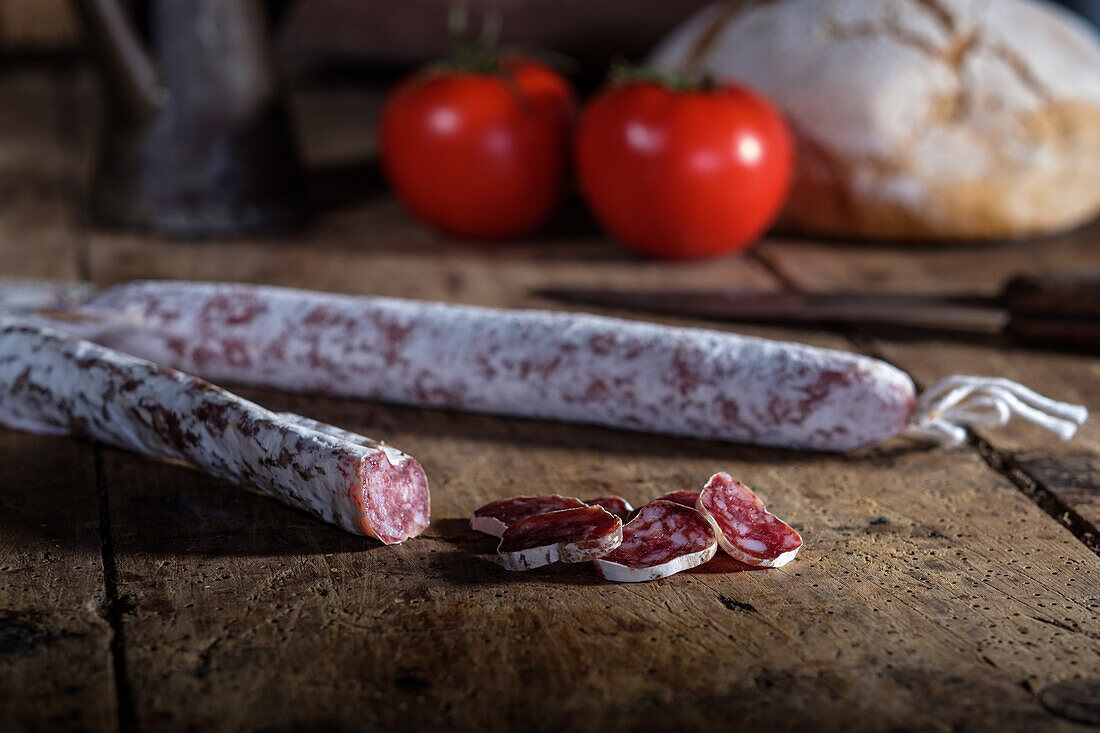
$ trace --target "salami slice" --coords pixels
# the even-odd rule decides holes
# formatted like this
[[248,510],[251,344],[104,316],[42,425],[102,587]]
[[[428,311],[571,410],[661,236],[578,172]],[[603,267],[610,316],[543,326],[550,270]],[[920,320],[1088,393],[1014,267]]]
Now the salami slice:
[[80,317],[56,322],[58,327],[117,349],[218,381],[523,417],[589,423],[619,428],[799,448],[846,450],[880,442],[906,429],[916,398],[910,377],[886,363],[860,355],[709,330],[681,328],[574,313],[495,309],[375,297],[355,297],[254,285],[151,281],[123,285],[101,294],[80,309]]
[[426,477],[417,460],[362,436],[294,415],[278,415],[197,378],[17,319],[0,316],[0,424],[23,430],[56,434],[77,434],[156,458],[182,461],[219,478],[249,486],[352,532],[368,535],[390,545],[420,533],[428,524],[430,502]]
[[501,537],[509,525],[528,517],[554,511],[584,507],[586,504],[575,498],[558,495],[546,496],[521,496],[489,503],[478,508],[474,511],[470,524],[471,529],[485,533],[495,537]]
[[623,526],[620,519],[598,506],[560,510],[531,516],[511,524],[503,533],[498,552],[501,563],[508,570],[525,571],[556,562],[574,563],[588,561],[604,555],[618,547],[623,537]]
[[641,508],[637,516],[623,528],[623,540],[617,549],[594,561],[597,572],[606,579],[619,582],[638,582],[659,579],[700,565],[711,559],[717,551],[717,540],[713,528],[697,511],[681,504],[665,500],[655,500]]
[[780,519],[767,511],[762,501],[745,485],[733,479],[727,473],[718,473],[711,477],[700,494],[697,507],[715,529],[720,546],[734,558],[744,563],[760,567],[780,567],[794,559],[802,545],[802,539],[796,531]]
[[591,506],[600,506],[610,513],[620,518],[623,522],[627,522],[634,510],[633,506],[623,498],[618,496],[606,496],[585,500],[584,504]]
[[684,490],[672,492],[657,498],[663,500],[670,501],[690,507],[694,509],[696,506],[700,492]]

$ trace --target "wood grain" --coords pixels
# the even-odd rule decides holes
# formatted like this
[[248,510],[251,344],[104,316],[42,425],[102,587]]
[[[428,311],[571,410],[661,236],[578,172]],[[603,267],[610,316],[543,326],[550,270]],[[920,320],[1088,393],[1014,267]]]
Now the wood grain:
[[0,49],[8,53],[69,49],[75,48],[79,40],[79,30],[70,4],[64,0],[0,0]]
[[[172,628],[139,610],[127,633],[136,650],[157,649],[133,661],[139,669],[163,669],[163,683],[135,685],[141,720],[171,715],[176,724],[204,726],[226,717],[235,725],[287,721],[357,723],[332,712],[349,699],[367,727],[394,727],[411,714],[420,726],[496,728],[477,712],[491,703],[501,713],[497,727],[556,728],[586,722],[625,730],[644,723],[701,730],[715,704],[738,720],[775,725],[806,715],[837,729],[867,719],[879,725],[948,728],[978,719],[1022,726],[1055,721],[1034,700],[1033,691],[1100,662],[1098,640],[1080,632],[1097,622],[1096,558],[969,451],[915,451],[905,442],[858,459],[805,455],[495,418],[267,394],[263,400],[384,438],[420,457],[433,480],[434,520],[428,537],[394,551],[293,552],[275,567],[269,554],[207,558],[201,538],[177,576],[218,580],[202,592],[227,596],[220,606],[186,594],[197,631],[181,626],[176,579],[150,601],[173,604]],[[620,493],[636,503],[672,489],[691,488],[721,468],[752,482],[812,540],[805,559],[777,573],[699,573],[648,586],[606,586],[580,567],[512,577],[490,562],[492,543],[466,531],[467,514],[481,502],[519,493]],[[537,267],[513,251],[495,257],[433,239],[424,253],[393,255],[418,227],[394,212],[394,242],[387,247],[381,235],[367,254],[342,245],[339,256],[352,280],[329,280],[325,286],[402,295],[410,276],[428,297],[503,305],[529,304],[524,288],[562,281],[615,284],[699,282],[776,286],[762,269],[741,258],[665,271],[594,244],[605,255],[578,264],[546,244]],[[228,707],[181,713],[160,690],[190,689],[191,679],[159,658],[181,656],[199,637],[212,647],[206,658],[211,689],[245,678],[252,687],[233,687]],[[230,261],[246,279],[270,273],[264,246],[205,243],[193,274],[199,278]],[[140,251],[125,237],[96,237],[98,252],[126,251],[112,260],[154,275],[180,266],[169,243],[149,243]],[[283,247],[276,282],[315,283],[311,262],[326,247],[320,239]],[[119,506],[114,525],[128,528],[147,523],[162,491],[195,484],[195,476],[156,478],[139,511]],[[134,553],[120,536],[121,562],[143,578],[153,571],[139,562],[148,542],[178,534],[153,524],[133,536]],[[243,635],[262,618],[279,631],[279,643],[221,633],[230,598]],[[249,596],[255,576],[287,578],[274,601]],[[844,338],[798,333],[802,340],[838,347]],[[257,664],[272,673],[259,680],[240,673],[241,666]],[[114,464],[121,482],[134,487],[140,479]],[[1072,589],[1050,584],[1051,573],[1073,578]],[[317,706],[297,692],[312,679]],[[255,522],[294,536],[273,518]],[[937,670],[947,663],[958,672],[945,682]],[[140,584],[125,591],[143,599],[149,588]],[[213,528],[221,544],[231,532]]]
[[[121,611],[105,591],[99,508],[93,445],[70,440],[26,435],[0,429],[0,730],[113,730],[118,723],[117,695],[111,646],[115,639],[108,617]],[[82,145],[75,139],[75,129],[63,119],[69,107],[65,101],[74,78],[66,72],[25,70],[0,74],[0,275],[72,279],[79,274],[78,202]]]
[[[139,721],[196,728],[335,723],[364,729],[425,728],[461,729],[711,729],[715,709],[728,721],[788,728],[812,719],[825,729],[868,728],[951,729],[981,724],[1014,728],[1063,725],[1035,702],[1034,690],[1100,664],[1100,565],[1097,558],[965,449],[947,452],[898,446],[857,457],[817,456],[556,425],[252,392],[264,405],[300,410],[386,439],[422,458],[433,481],[433,523],[425,537],[391,549],[343,534],[273,502],[178,469],[111,452],[105,464],[108,481],[126,490],[112,493],[111,506],[123,592],[135,602],[126,630]],[[490,560],[495,541],[466,529],[469,512],[482,502],[523,492],[618,493],[637,504],[664,491],[696,487],[718,468],[744,478],[803,533],[808,543],[800,559],[780,571],[722,572],[722,563],[656,583],[633,586],[602,583],[587,566],[562,566],[523,574],[506,572]],[[178,699],[204,699],[203,706],[179,705]]]
[[0,73],[0,234],[0,272],[5,276],[60,278],[78,278],[78,242],[74,182],[78,178],[79,161],[64,134],[66,122],[62,117],[64,82],[56,72],[32,71]]
[[50,729],[57,730],[112,730],[116,720],[116,702],[110,646],[112,635],[108,622],[103,580],[96,487],[91,445],[73,440],[27,435],[5,430],[0,431],[0,729],[7,731]]
[[[1052,683],[1094,674],[1100,663],[1100,559],[968,447],[934,450],[901,440],[851,456],[799,453],[571,426],[242,389],[266,407],[292,410],[387,440],[421,459],[433,485],[433,523],[424,537],[388,549],[337,530],[264,497],[184,469],[105,448],[95,458],[78,442],[0,433],[0,465],[13,476],[0,490],[25,513],[7,513],[17,530],[0,538],[0,560],[44,548],[55,535],[36,535],[35,516],[72,492],[72,509],[47,521],[77,523],[64,536],[109,542],[113,630],[97,617],[69,616],[73,596],[106,597],[91,574],[53,583],[40,603],[63,630],[82,619],[99,631],[61,638],[34,655],[0,656],[0,684],[21,674],[35,687],[0,687],[23,728],[49,728],[92,694],[45,684],[62,658],[103,677],[79,728],[113,730],[118,709],[124,730],[632,730],[704,730],[745,725],[783,729],[1080,730],[1040,705],[1036,692]],[[606,240],[575,206],[538,236],[506,246],[448,242],[410,220],[385,193],[371,160],[340,161],[373,150],[346,118],[326,127],[323,98],[295,107],[315,120],[309,135],[353,135],[305,146],[315,156],[319,218],[311,229],[286,238],[220,242],[170,242],[130,234],[81,231],[78,218],[25,221],[27,237],[86,244],[85,272],[101,287],[140,276],[227,279],[505,306],[548,306],[526,295],[538,285],[777,288],[787,281],[811,286],[989,290],[1032,252],[1039,268],[1089,260],[1100,236],[1009,246],[1015,264],[1003,264],[991,248],[879,249],[774,239],[755,256],[676,265],[632,259]],[[510,574],[492,562],[494,541],[467,529],[468,514],[481,502],[521,493],[621,494],[636,504],[669,490],[695,488],[718,469],[746,480],[807,538],[801,557],[783,570],[739,572],[727,561],[650,584],[610,585],[581,565]],[[1006,351],[980,344],[869,342],[923,380],[939,367],[1015,375],[1042,391],[1095,406],[1095,360]],[[1063,446],[1015,429],[988,438],[1035,476],[1045,460],[1069,491],[1086,491],[1096,437],[1089,426],[1079,442]],[[742,328],[828,346],[853,346],[844,335]],[[97,489],[104,503],[103,537],[79,522]],[[63,167],[90,156],[81,127],[59,155]],[[30,597],[36,585],[3,576],[4,600]],[[372,102],[341,91],[335,109],[376,110]],[[18,260],[14,243],[0,240],[0,263]],[[122,684],[110,686],[111,638]],[[26,214],[0,206],[0,228]],[[21,80],[12,89],[33,96],[36,83]],[[56,145],[25,130],[27,145]],[[19,457],[30,444],[35,473]],[[54,272],[41,261],[24,270]]]

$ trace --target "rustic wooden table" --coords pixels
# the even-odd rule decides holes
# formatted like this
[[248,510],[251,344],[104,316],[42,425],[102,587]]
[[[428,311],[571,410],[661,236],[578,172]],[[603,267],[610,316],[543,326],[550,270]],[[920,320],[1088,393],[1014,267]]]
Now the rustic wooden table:
[[[424,537],[390,548],[341,532],[265,498],[177,467],[79,440],[0,431],[0,729],[175,730],[704,730],[766,725],[773,729],[1072,729],[1080,726],[1044,708],[1042,690],[1055,683],[1100,675],[1100,419],[1093,418],[1069,444],[1025,424],[975,436],[969,445],[947,450],[898,441],[855,455],[821,455],[243,389],[242,393],[274,409],[290,409],[390,441],[421,459],[433,483],[433,522]],[[771,238],[745,257],[673,266],[626,257],[579,216],[532,240],[491,249],[443,241],[405,217],[372,176],[345,164],[370,152],[369,123],[377,98],[353,89],[301,96],[295,103],[311,164],[327,173],[321,195],[331,205],[310,230],[288,238],[191,243],[93,231],[80,208],[92,150],[86,77],[72,69],[22,69],[0,73],[0,273],[91,280],[100,287],[138,277],[229,279],[504,306],[548,306],[526,294],[539,285],[743,285],[752,287],[993,292],[1010,273],[1100,267],[1100,226],[1046,240],[1007,245],[901,248]],[[668,490],[692,488],[716,470],[727,470],[755,487],[807,540],[799,560],[779,571],[726,572],[718,561],[704,570],[638,586],[603,583],[587,567],[560,567],[524,574],[507,573],[490,561],[494,542],[467,529],[467,516],[481,502],[520,493],[621,494],[636,503]],[[925,385],[949,372],[1001,375],[1100,411],[1100,359],[961,342],[894,340],[746,327],[751,332],[860,351],[888,359]]]

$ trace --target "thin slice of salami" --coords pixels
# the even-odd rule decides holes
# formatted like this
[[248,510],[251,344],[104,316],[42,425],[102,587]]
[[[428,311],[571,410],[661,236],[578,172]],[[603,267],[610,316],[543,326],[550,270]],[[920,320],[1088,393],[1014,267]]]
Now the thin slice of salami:
[[673,501],[655,500],[641,508],[637,516],[623,528],[623,540],[617,549],[594,561],[597,572],[606,579],[619,582],[638,582],[659,579],[700,565],[711,559],[717,551],[717,539],[713,527],[695,510]]
[[880,442],[906,429],[915,405],[914,385],[907,375],[887,363],[860,355],[709,330],[682,328],[575,313],[497,309],[377,297],[358,297],[244,284],[149,281],[124,284],[97,296],[55,326],[114,348],[218,381],[522,417],[590,423],[626,429],[799,448],[847,450]]
[[521,496],[489,503],[477,508],[474,512],[470,524],[470,528],[500,538],[509,525],[528,517],[549,512],[583,507],[587,505],[576,498],[555,495],[542,496]]
[[727,473],[718,473],[711,477],[700,494],[697,508],[712,525],[717,533],[721,548],[740,562],[760,567],[779,567],[792,561],[803,544],[799,534],[786,523],[766,510],[762,501],[745,485],[733,479]]
[[185,462],[216,477],[249,486],[352,532],[368,535],[390,545],[418,534],[428,525],[430,502],[426,477],[417,460],[362,436],[295,415],[279,415],[197,378],[17,319],[0,316],[0,424],[18,429],[53,434],[77,434],[157,458]]
[[657,498],[661,500],[671,501],[695,509],[700,492],[696,491],[683,490],[671,492]]
[[511,524],[504,532],[497,551],[502,565],[508,570],[525,571],[556,562],[575,563],[589,561],[604,555],[618,547],[623,537],[623,525],[620,519],[598,506],[560,510],[531,516]]
[[634,507],[622,497],[612,495],[592,499],[584,500],[584,504],[591,506],[600,506],[610,513],[620,518],[623,522],[627,522],[634,511]]

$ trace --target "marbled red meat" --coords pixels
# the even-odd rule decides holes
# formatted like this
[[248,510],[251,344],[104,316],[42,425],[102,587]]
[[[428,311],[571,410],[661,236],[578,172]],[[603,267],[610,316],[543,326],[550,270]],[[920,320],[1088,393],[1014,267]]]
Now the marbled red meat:
[[761,567],[780,567],[794,559],[802,545],[802,538],[793,528],[766,510],[762,501],[745,485],[733,479],[727,473],[718,473],[711,477],[700,494],[697,508],[715,528],[720,546],[735,559],[748,564]]
[[623,539],[618,548],[594,561],[597,572],[606,579],[619,582],[639,582],[663,578],[705,563],[713,557],[717,549],[716,535],[709,523],[694,509],[672,501],[654,500],[640,509],[637,516],[623,528]]

